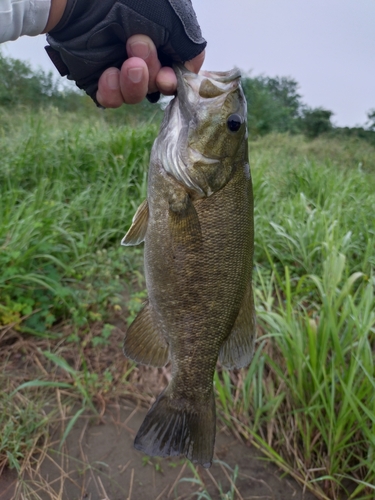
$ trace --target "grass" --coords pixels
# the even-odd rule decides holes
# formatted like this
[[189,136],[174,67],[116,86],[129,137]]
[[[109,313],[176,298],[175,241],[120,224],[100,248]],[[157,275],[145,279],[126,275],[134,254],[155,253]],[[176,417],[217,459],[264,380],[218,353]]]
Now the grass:
[[0,137],[0,152],[3,159],[0,172],[0,265],[2,272],[0,279],[0,325],[10,324],[36,334],[44,333],[59,318],[65,317],[74,318],[74,323],[80,326],[89,319],[99,319],[118,304],[126,273],[132,279],[139,251],[126,257],[117,244],[122,237],[140,200],[145,197],[148,154],[155,132],[152,126],[144,127],[136,132],[129,127],[108,129],[105,123],[71,123],[69,116],[51,117],[29,115],[20,127]]
[[[15,397],[2,397],[0,401],[0,425],[1,431],[0,454],[1,459],[0,464],[0,471],[7,465],[20,471],[22,460],[31,452],[31,455],[38,442],[46,439],[46,424],[49,418],[42,407],[45,403],[44,396],[39,403],[36,399],[31,399],[25,394],[20,393]],[[2,386],[7,394],[10,387],[6,380],[2,378]]]
[[[296,147],[300,141],[304,155],[276,155],[256,144],[253,156],[253,174],[255,178],[256,233],[255,282],[257,314],[261,333],[256,360],[249,370],[233,375],[224,372],[216,381],[226,421],[235,413],[245,434],[261,437],[263,447],[277,453],[279,463],[307,482],[323,497],[337,499],[348,478],[356,483],[345,493],[352,498],[373,498],[375,480],[374,457],[375,431],[375,365],[374,360],[375,338],[375,302],[374,298],[375,236],[374,215],[375,211],[374,176],[351,164],[351,158],[339,165],[334,158],[318,162],[308,150],[310,144],[300,138],[288,138]],[[284,138],[275,136],[277,150]],[[271,138],[266,139],[269,148]]]
[[[276,288],[278,307],[271,307],[267,287],[258,289],[257,319],[264,333],[259,339],[258,360],[248,372],[217,378],[218,392],[226,394],[226,420],[236,414],[238,430],[246,436],[257,434],[263,446],[272,448],[279,456],[278,461],[289,465],[288,470],[310,482],[314,489],[329,498],[337,499],[346,479],[350,479],[358,485],[351,489],[350,498],[373,498],[375,477],[374,461],[375,439],[375,382],[374,378],[375,304],[373,286],[361,273],[355,273],[346,280],[341,280],[345,260],[342,254],[337,253],[324,263],[323,278],[314,275],[303,277],[293,287],[288,268],[280,281],[285,285]],[[315,310],[296,303],[299,291],[312,285],[317,289],[318,298],[315,302]],[[361,496],[367,490],[367,495]]]
[[[210,472],[206,469],[206,473],[212,481],[216,491],[215,490],[216,495],[214,498],[218,498],[221,500],[235,500],[236,497],[239,500],[244,500],[236,486],[236,481],[238,477],[239,471],[237,466],[235,466],[234,470],[227,464],[219,460],[214,460],[214,465],[219,465],[229,483],[229,490],[225,491],[226,488],[222,488],[221,481],[217,482]],[[210,500],[214,499],[210,494],[198,468],[195,467],[192,463],[188,462],[188,466],[194,477],[185,477],[180,479],[175,489],[175,494],[178,495],[178,484],[183,483],[189,483],[198,487],[198,490],[191,494],[191,498],[195,498],[198,500]]]
[[[375,148],[359,139],[317,139],[311,142],[299,136],[271,135],[250,143],[255,199],[256,242],[254,281],[259,334],[254,362],[248,369],[231,372],[218,370],[215,380],[220,418],[322,499],[350,498],[364,500],[374,498],[375,470],[375,302],[374,298],[375,280]],[[0,396],[0,424],[7,431],[0,434],[0,468],[7,465],[18,468],[32,459],[34,447],[49,443],[46,430],[58,417],[35,400],[47,402],[58,396],[69,417],[63,438],[69,432],[82,408],[94,408],[100,414],[121,385],[131,394],[143,371],[121,358],[121,329],[137,312],[144,297],[141,250],[119,248],[119,243],[145,193],[149,151],[157,128],[151,124],[135,128],[114,126],[99,118],[79,120],[77,116],[50,112],[0,117],[0,344],[4,390]],[[16,378],[12,376],[20,365],[26,366]]]

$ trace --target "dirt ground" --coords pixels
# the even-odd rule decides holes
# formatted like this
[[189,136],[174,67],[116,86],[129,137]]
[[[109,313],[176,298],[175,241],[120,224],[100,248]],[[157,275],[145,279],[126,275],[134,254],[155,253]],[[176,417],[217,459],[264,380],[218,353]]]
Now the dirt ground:
[[[194,473],[188,461],[179,459],[171,460],[147,457],[133,448],[133,439],[146,413],[144,409],[123,400],[120,404],[108,407],[101,423],[89,416],[82,415],[71,431],[62,450],[58,452],[58,444],[61,438],[61,431],[56,432],[56,447],[45,456],[35,474],[22,484],[18,482],[14,473],[6,470],[0,478],[0,500],[104,500],[160,500],[197,498],[196,492],[202,491],[203,485],[213,500],[224,498],[271,500],[314,500],[314,496],[308,492],[304,494],[300,486],[292,478],[282,477],[276,467],[266,461],[259,451],[242,443],[222,427],[218,428],[215,449],[214,463],[208,471],[198,466],[195,484],[185,480],[194,477]],[[233,488],[233,471],[238,465],[238,476],[235,482],[235,496],[220,496],[220,487],[225,494]]]

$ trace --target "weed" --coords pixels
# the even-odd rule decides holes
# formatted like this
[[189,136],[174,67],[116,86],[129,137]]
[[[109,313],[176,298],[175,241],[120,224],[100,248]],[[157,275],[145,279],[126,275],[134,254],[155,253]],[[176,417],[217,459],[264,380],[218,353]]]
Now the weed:
[[[229,490],[225,492],[221,483],[216,481],[210,473],[209,476],[214,485],[216,490],[219,495],[220,500],[233,500],[236,498],[242,498],[235,484],[238,477],[239,471],[237,466],[233,469],[226,463],[218,460],[214,460],[214,464],[219,464],[228,480],[229,484]],[[197,491],[194,492],[190,495],[200,500],[212,500],[212,497],[208,491],[207,487],[198,470],[193,464],[189,462],[188,465],[193,474],[193,478],[181,478],[178,483],[190,483],[199,487]],[[176,493],[177,495],[177,488]]]
[[140,198],[144,197],[149,148],[155,133],[153,127],[141,128],[136,133],[130,128],[107,128],[104,124],[71,126],[64,129],[61,125],[54,127],[40,117],[24,118],[21,130],[13,130],[12,137],[0,138],[0,152],[5,159],[0,166],[0,265],[2,271],[0,281],[0,326],[13,325],[22,331],[45,333],[60,317],[69,317],[80,327],[88,321],[106,317],[110,308],[118,304],[123,288],[123,281],[129,281],[133,256],[126,257],[119,245]]
[[105,324],[101,332],[100,336],[93,337],[92,342],[93,347],[108,345],[110,344],[110,337],[114,328],[114,326],[109,324]]

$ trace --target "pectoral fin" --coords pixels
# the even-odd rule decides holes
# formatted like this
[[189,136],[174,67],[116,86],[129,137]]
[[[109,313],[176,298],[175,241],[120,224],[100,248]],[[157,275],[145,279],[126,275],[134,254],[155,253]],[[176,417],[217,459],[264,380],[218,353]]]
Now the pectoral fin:
[[194,249],[198,249],[201,248],[202,236],[199,218],[193,203],[189,195],[184,191],[181,193],[175,192],[169,203],[169,228],[172,239],[172,247],[174,251],[181,251],[184,253],[188,253]]
[[148,222],[149,214],[148,203],[146,198],[142,203],[137,210],[133,218],[131,227],[123,239],[122,238],[121,244],[125,246],[132,246],[137,245],[143,242],[146,234]]
[[224,343],[219,354],[219,360],[222,365],[229,369],[246,367],[251,361],[253,356],[256,331],[255,326],[255,313],[252,286],[251,282],[249,282],[240,310],[232,330],[229,336]]
[[169,347],[162,333],[160,328],[153,317],[152,308],[148,302],[137,316],[126,332],[123,348],[125,356],[142,364],[158,367],[162,367],[168,362],[169,356]]

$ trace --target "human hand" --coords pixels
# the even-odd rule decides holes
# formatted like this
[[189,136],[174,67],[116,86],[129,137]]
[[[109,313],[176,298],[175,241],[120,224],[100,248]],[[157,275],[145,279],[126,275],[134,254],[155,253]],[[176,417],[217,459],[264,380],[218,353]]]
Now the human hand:
[[67,0],[67,5],[63,17],[56,27],[50,31],[47,40],[50,44],[46,49],[61,74],[66,75],[89,94],[96,102],[106,107],[118,107],[123,103],[136,103],[141,101],[146,94],[160,91],[167,95],[173,94],[176,88],[176,78],[171,66],[173,62],[185,62],[189,70],[198,72],[204,60],[204,49],[206,42],[202,37],[190,0],[149,0],[145,3],[134,0],[107,0],[100,2],[89,2],[85,0]]
[[[144,35],[134,35],[127,40],[126,47],[128,58],[123,64],[120,70],[114,67],[105,70],[99,79],[96,97],[97,101],[104,107],[109,108],[115,108],[120,106],[124,103],[131,104],[139,103],[149,94],[159,92],[165,95],[172,95],[176,92],[177,81],[176,76],[172,68],[164,66],[160,63],[155,45],[150,38]],[[190,61],[186,61],[185,65],[190,71],[198,73],[204,61],[205,51],[204,51]]]
[[67,5],[67,0],[51,0],[51,2],[48,20],[43,33],[46,33],[52,30],[59,22],[63,16],[65,10]]

